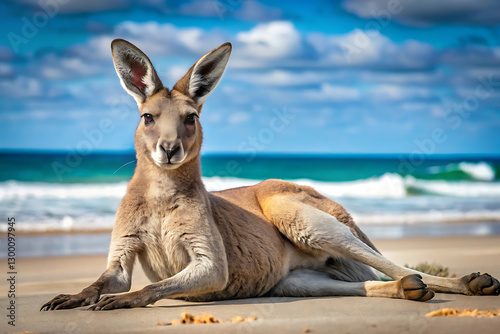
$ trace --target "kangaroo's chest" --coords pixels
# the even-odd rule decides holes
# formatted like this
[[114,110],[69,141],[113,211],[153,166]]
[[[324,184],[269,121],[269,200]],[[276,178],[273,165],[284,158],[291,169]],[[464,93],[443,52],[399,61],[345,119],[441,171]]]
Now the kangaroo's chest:
[[183,231],[178,225],[173,222],[173,216],[167,212],[152,212],[147,223],[147,228],[142,232],[144,244],[143,250],[139,255],[139,259],[145,273],[150,280],[154,282],[162,280],[177,274],[189,264],[190,260],[188,253],[181,239]]

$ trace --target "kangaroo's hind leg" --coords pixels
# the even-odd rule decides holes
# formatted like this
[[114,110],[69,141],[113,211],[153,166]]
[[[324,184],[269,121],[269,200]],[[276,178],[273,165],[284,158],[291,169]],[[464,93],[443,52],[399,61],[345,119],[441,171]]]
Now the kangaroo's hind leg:
[[333,279],[326,273],[306,269],[296,270],[291,272],[276,285],[270,293],[274,296],[301,297],[342,296],[357,296],[380,297],[409,299],[423,301],[431,299],[435,294],[431,291],[427,290],[425,285],[417,275],[410,275],[396,281],[385,282],[377,281],[349,282]]
[[266,215],[280,231],[284,235],[297,247],[307,252],[322,252],[332,255],[340,255],[351,258],[374,268],[397,280],[401,279],[407,275],[418,274],[422,276],[424,282],[428,285],[429,289],[442,292],[460,293],[470,295],[498,295],[500,291],[500,283],[494,278],[487,274],[480,275],[475,273],[461,278],[445,278],[428,275],[394,264],[358,238],[354,236],[349,227],[337,220],[334,216],[321,210],[310,204],[305,204],[303,198],[291,195],[276,195],[267,199],[264,211]]

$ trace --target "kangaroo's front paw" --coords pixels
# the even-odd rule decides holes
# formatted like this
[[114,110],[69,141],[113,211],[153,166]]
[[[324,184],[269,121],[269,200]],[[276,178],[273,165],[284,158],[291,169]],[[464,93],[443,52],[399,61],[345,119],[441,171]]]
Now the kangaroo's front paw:
[[435,294],[432,290],[427,290],[426,284],[422,281],[422,277],[417,274],[414,274],[403,277],[401,280],[401,287],[403,291],[404,297],[406,299],[420,301],[427,301],[433,298]]
[[89,293],[88,291],[73,295],[61,294],[55,297],[51,300],[43,305],[40,310],[49,311],[47,310],[69,309],[89,305],[95,303],[99,297],[99,293]]
[[89,310],[95,311],[100,310],[107,310],[123,308],[144,307],[151,303],[145,298],[144,294],[139,293],[140,291],[118,295],[110,295],[102,297],[96,304],[87,309]]
[[489,274],[472,273],[472,274],[463,277],[462,279],[467,287],[469,291],[469,295],[500,295],[500,282]]

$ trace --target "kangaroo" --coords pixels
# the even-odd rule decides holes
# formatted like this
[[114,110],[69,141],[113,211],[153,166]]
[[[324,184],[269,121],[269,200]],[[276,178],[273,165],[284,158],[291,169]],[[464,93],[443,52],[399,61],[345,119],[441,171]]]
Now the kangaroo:
[[[75,295],[59,295],[42,306],[41,310],[67,309],[91,305],[89,310],[105,310],[146,306],[164,298],[180,298],[192,301],[208,301],[265,296],[361,296],[399,298],[426,302],[434,296],[434,291],[472,295],[499,295],[500,282],[487,274],[474,273],[460,278],[445,278],[428,275],[392,263],[380,253],[343,207],[309,187],[280,180],[267,180],[252,186],[207,193],[201,178],[200,151],[203,136],[200,117],[204,101],[217,85],[227,65],[232,48],[231,43],[225,43],[201,57],[175,85],[171,90],[163,86],[149,58],[134,45],[124,40],[116,39],[111,44],[114,65],[123,87],[137,102],[141,117],[135,136],[136,169],[118,209],[112,235],[106,271],[92,284]],[[153,283],[138,291],[115,294],[130,291],[132,270],[137,257],[146,275]],[[373,268],[389,276],[394,281],[380,281]]]

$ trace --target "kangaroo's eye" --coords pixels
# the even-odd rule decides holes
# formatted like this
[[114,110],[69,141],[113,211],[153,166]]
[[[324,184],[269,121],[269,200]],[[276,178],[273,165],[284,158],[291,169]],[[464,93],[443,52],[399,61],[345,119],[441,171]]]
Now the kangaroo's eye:
[[194,113],[190,114],[186,117],[186,118],[184,122],[185,124],[189,125],[193,125],[195,122],[195,118],[199,116],[198,115]]
[[152,115],[150,114],[146,114],[142,115],[144,119],[145,124],[149,124],[155,121],[154,120],[154,119]]

